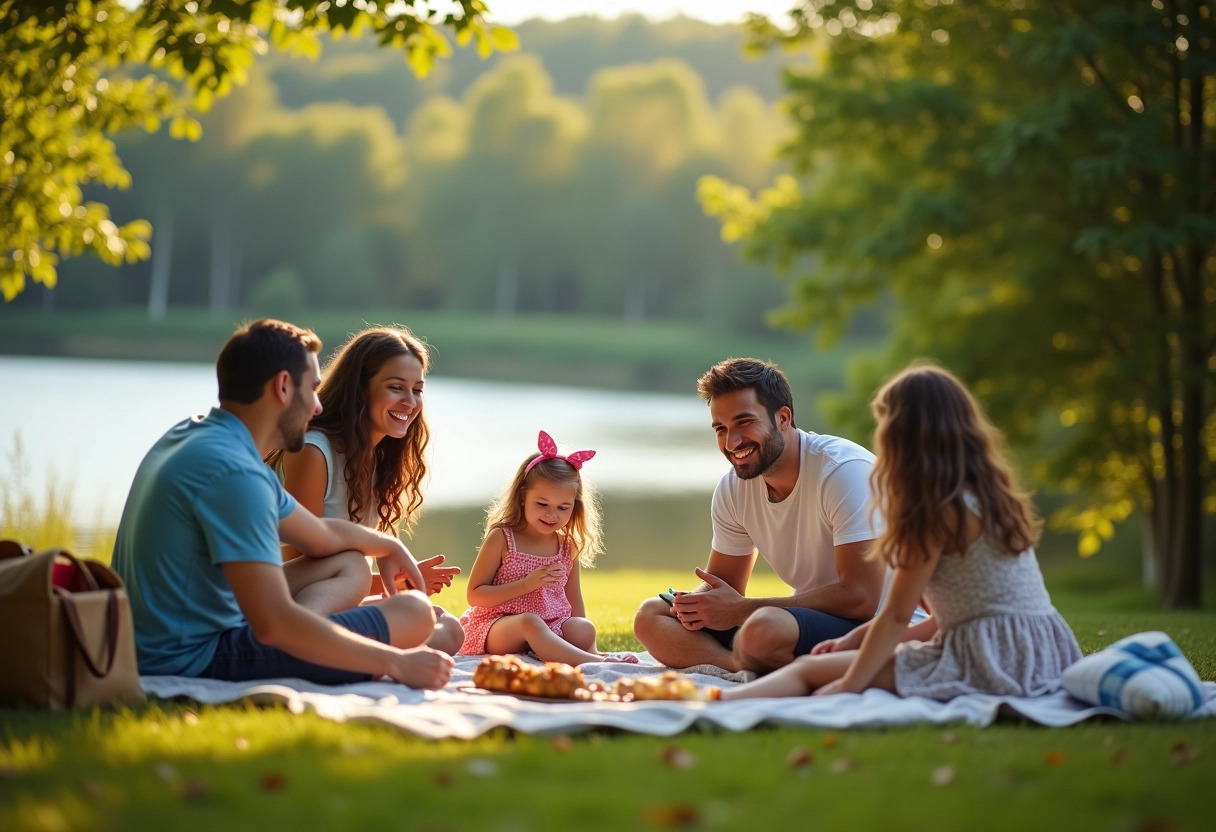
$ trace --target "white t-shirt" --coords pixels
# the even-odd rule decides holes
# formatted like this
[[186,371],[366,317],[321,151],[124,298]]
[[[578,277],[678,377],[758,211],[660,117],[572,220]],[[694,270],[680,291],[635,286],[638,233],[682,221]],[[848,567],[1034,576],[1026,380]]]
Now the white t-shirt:
[[882,530],[871,525],[869,476],[875,457],[870,451],[846,439],[798,430],[801,450],[799,476],[793,491],[781,502],[770,502],[763,478],[741,480],[732,468],[719,482],[712,501],[713,550],[730,556],[749,556],[756,549],[796,595],[838,582],[833,547],[874,538]]

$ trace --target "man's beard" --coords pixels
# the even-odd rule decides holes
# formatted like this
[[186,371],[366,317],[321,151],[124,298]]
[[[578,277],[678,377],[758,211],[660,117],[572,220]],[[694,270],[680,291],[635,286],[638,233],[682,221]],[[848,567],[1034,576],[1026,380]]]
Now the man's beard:
[[304,439],[312,414],[302,396],[297,393],[294,397],[291,405],[279,418],[278,427],[283,438],[283,450],[294,453],[300,451],[305,445]]
[[767,472],[780,457],[785,448],[785,440],[774,423],[772,429],[757,445],[755,453],[745,462],[741,463],[737,461],[731,452],[724,452],[725,456],[730,460],[738,477],[744,480],[753,479]]

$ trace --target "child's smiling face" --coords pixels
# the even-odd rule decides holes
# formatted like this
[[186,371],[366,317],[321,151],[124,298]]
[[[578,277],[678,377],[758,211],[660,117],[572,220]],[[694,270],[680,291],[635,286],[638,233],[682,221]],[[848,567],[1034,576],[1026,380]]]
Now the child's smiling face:
[[543,535],[553,534],[564,527],[570,520],[575,502],[576,490],[574,485],[556,483],[540,477],[524,493],[524,513],[527,524],[533,532]]

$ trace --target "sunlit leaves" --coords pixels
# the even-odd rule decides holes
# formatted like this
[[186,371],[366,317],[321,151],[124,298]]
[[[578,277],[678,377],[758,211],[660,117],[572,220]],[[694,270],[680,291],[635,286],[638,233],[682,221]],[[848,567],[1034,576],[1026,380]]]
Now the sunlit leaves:
[[90,252],[113,264],[148,257],[150,229],[144,220],[115,227],[104,204],[82,202],[82,186],[130,187],[130,178],[107,137],[132,127],[154,132],[167,120],[172,137],[198,140],[202,128],[190,112],[205,112],[236,83],[244,83],[252,57],[265,52],[268,44],[310,58],[320,53],[320,33],[373,31],[381,43],[400,49],[418,74],[426,74],[436,58],[451,54],[443,29],[477,35],[482,52],[514,48],[513,34],[484,23],[481,0],[459,0],[442,17],[425,3],[408,0],[390,4],[321,2],[317,0],[216,0],[206,5],[150,0],[135,4],[111,0],[85,0],[72,4],[34,4],[13,0],[0,0],[0,242],[0,291],[9,301],[25,288],[28,280],[54,287],[59,258]]
[[[1216,21],[1209,12],[1185,21],[1148,2],[1124,7],[1088,0],[1054,3],[1024,0],[1014,12],[1005,2],[940,3],[921,0],[874,0],[864,5],[806,0],[787,28],[754,17],[749,24],[757,47],[811,46],[824,56],[812,69],[788,72],[786,109],[795,135],[784,151],[799,173],[800,199],[770,209],[723,180],[702,183],[701,203],[750,254],[791,268],[794,302],[775,319],[787,325],[840,334],[856,309],[883,301],[896,327],[887,357],[857,376],[856,392],[839,407],[859,434],[868,428],[866,398],[883,375],[917,355],[933,355],[964,376],[1012,439],[1035,446],[1035,477],[1050,490],[1069,494],[1071,507],[1053,518],[1055,527],[1076,532],[1080,554],[1092,555],[1137,506],[1173,524],[1183,484],[1198,481],[1205,511],[1216,505],[1212,461],[1216,456],[1213,313],[1216,308],[1216,187],[1213,130]],[[1197,563],[1202,548],[1193,541],[1183,557]],[[1192,111],[1205,113],[1203,127],[1192,121]]]

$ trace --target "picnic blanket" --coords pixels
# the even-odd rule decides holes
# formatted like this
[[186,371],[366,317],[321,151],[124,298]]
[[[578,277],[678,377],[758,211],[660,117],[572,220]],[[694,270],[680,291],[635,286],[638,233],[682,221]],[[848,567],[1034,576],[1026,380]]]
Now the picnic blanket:
[[[1115,709],[1089,706],[1063,693],[1033,699],[980,695],[963,696],[944,703],[918,697],[902,698],[880,690],[834,696],[716,702],[593,702],[537,701],[488,692],[472,687],[472,673],[482,657],[458,655],[449,685],[438,691],[418,691],[390,682],[370,682],[340,686],[317,685],[294,678],[240,683],[170,676],[143,676],[140,683],[147,694],[162,698],[184,697],[207,704],[247,701],[259,704],[282,704],[294,712],[310,711],[333,721],[384,724],[427,739],[471,739],[499,727],[532,734],[569,734],[605,728],[669,737],[694,727],[740,732],[762,725],[836,729],[955,723],[986,726],[1001,718],[1023,719],[1045,726],[1066,726],[1099,716],[1127,717]],[[597,663],[582,666],[585,678],[610,684],[620,677],[654,674],[666,669],[642,652],[639,664]],[[740,683],[745,678],[705,664],[684,671],[700,685],[727,687]],[[1216,682],[1203,682],[1204,703],[1190,718],[1216,717]]]

